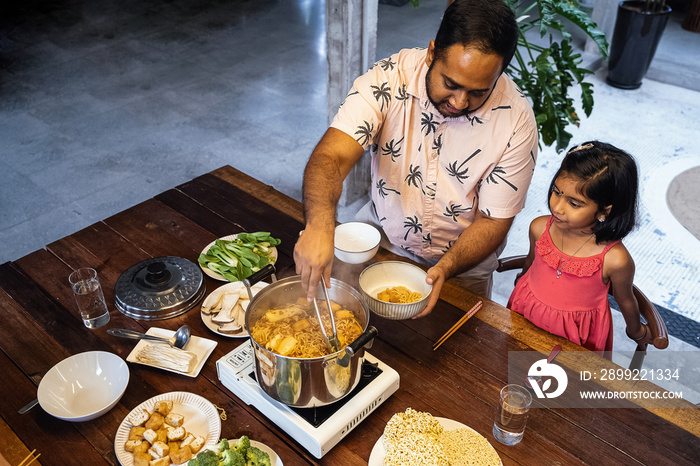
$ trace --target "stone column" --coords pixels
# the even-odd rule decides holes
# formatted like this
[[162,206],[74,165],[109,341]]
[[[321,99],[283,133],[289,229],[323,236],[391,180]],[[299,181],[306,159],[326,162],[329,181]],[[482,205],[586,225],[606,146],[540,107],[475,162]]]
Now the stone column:
[[[327,83],[327,114],[329,124],[335,115],[341,103],[345,98],[355,78],[367,71],[375,61],[377,29],[378,0],[326,0]],[[366,153],[352,170],[344,182],[343,191],[339,204],[344,207],[367,195],[370,181],[370,159]]]

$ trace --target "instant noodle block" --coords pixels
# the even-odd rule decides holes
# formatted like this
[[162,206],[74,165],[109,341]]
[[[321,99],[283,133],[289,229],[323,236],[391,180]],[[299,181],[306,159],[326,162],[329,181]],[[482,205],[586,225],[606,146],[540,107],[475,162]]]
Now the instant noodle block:
[[[419,267],[408,262],[394,261],[386,261],[373,264],[364,269],[359,278],[359,284],[365,303],[372,312],[382,317],[393,320],[402,320],[411,318],[423,311],[427,305],[432,289],[425,281],[427,275],[425,271]],[[422,296],[417,302],[396,303],[384,301],[378,298],[379,294],[396,287],[404,287],[412,293],[418,293]]]

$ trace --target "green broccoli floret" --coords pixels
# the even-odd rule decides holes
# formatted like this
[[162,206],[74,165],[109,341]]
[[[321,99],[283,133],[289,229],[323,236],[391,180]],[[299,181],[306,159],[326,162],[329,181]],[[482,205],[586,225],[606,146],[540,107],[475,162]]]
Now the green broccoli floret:
[[250,446],[247,451],[246,458],[246,466],[271,466],[271,459],[267,453],[254,446]]
[[219,458],[218,454],[213,451],[209,450],[205,450],[197,454],[197,457],[193,458],[188,462],[188,466],[218,466],[219,462]]
[[247,453],[248,448],[251,446],[250,442],[249,437],[244,435],[237,440],[231,443],[230,444],[230,448],[238,452],[245,458]]
[[226,450],[230,449],[230,447],[229,443],[227,439],[224,438],[220,440],[220,441],[215,447],[215,453],[216,451],[219,455],[222,453]]
[[230,450],[225,450],[221,456],[222,460],[219,462],[219,466],[246,466],[245,457],[235,450],[229,449]]

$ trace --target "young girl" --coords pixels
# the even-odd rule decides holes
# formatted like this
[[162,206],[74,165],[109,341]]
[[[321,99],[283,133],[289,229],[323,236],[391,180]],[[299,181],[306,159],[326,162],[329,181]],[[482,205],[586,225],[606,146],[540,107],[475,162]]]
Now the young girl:
[[591,350],[604,353],[608,357],[612,350],[613,328],[608,296],[610,286],[626,322],[628,336],[636,341],[652,341],[648,326],[642,325],[637,301],[633,294],[634,261],[621,241],[634,227],[636,221],[638,176],[636,163],[629,154],[609,144],[593,141],[578,145],[567,153],[549,188],[549,207],[551,215],[537,218],[529,225],[530,248],[521,277],[516,284],[508,304],[509,308],[523,315],[534,324],[552,333],[566,338]]

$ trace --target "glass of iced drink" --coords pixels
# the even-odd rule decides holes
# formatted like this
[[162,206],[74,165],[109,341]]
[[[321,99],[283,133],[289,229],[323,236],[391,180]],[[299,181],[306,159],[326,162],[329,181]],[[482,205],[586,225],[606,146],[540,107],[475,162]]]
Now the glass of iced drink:
[[493,429],[493,435],[498,441],[506,445],[514,445],[520,442],[523,437],[526,425],[528,414],[532,401],[532,397],[529,391],[525,387],[514,384],[505,385],[501,390],[499,403],[496,408],[495,419]]

